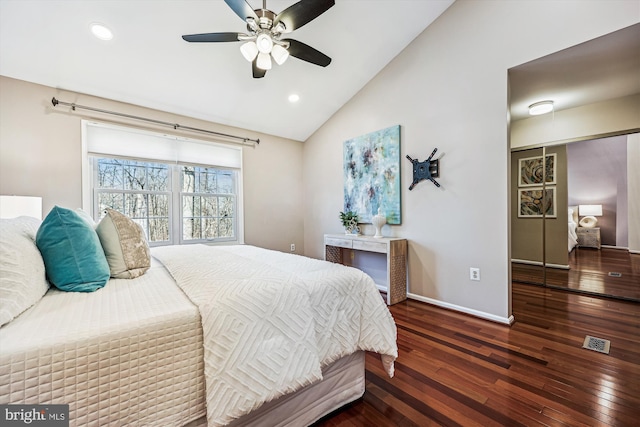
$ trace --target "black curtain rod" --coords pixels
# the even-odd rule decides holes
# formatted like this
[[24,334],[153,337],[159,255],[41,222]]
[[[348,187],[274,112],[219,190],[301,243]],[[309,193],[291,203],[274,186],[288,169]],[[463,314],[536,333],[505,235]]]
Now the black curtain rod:
[[73,111],[77,109],[82,109],[132,119],[144,121],[151,123],[173,127],[175,131],[180,129],[184,130],[198,132],[234,139],[242,140],[242,145],[252,145],[250,144],[245,144],[249,141],[259,144],[260,140],[212,131],[208,130],[185,126],[175,123],[166,122],[158,120],[121,113],[101,109],[79,105],[58,100],[54,96],[51,101],[54,107],[59,104],[61,105],[70,106]]

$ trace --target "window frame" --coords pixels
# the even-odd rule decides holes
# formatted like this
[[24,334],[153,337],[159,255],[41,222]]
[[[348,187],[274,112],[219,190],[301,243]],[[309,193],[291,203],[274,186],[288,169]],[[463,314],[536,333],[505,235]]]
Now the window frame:
[[[93,187],[93,183],[98,183],[98,158],[115,158],[143,162],[164,164],[168,166],[170,187],[169,192],[125,190],[117,190],[118,193],[151,194],[169,194],[169,241],[149,242],[150,247],[180,244],[244,244],[244,222],[242,186],[242,161],[239,168],[233,168],[212,164],[203,164],[179,163],[174,161],[140,158],[133,158],[125,156],[110,155],[90,153],[88,149],[88,143],[87,126],[95,124],[104,127],[109,127],[110,125],[82,120],[82,208],[98,221],[100,217],[98,198],[98,194],[103,191]],[[227,238],[185,239],[183,233],[184,224],[182,206],[184,196],[196,195],[205,194],[209,196],[233,196],[233,207],[234,213],[233,222],[234,238]],[[229,194],[212,193],[189,193],[182,191],[182,166],[207,168],[232,172],[233,188],[233,193]],[[131,127],[126,128],[119,126],[114,126],[120,130],[130,129],[132,133],[145,133],[173,139],[177,141],[190,141],[205,144],[209,141],[198,140],[146,131]]]

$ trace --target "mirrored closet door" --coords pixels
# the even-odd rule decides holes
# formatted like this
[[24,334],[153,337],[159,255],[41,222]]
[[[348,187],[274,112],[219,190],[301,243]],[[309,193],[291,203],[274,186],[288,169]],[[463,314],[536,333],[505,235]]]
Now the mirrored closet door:
[[564,270],[568,269],[568,239],[567,178],[566,146],[556,146],[516,151],[512,153],[512,214],[512,269],[513,279],[521,282],[537,284],[557,284],[564,279],[563,274],[550,274],[549,268]]

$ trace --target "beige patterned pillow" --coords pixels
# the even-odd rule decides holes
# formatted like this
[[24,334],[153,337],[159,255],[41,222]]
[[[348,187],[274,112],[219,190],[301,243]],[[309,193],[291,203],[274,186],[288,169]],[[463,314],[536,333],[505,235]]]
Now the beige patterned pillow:
[[143,275],[150,267],[150,250],[141,226],[126,216],[117,211],[107,208],[105,217],[101,220],[96,229],[98,235],[109,265],[111,278],[130,279]]

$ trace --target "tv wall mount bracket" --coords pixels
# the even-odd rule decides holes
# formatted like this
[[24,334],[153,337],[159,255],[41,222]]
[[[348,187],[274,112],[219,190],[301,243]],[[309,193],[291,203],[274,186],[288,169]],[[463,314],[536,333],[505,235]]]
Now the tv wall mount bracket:
[[416,159],[412,159],[408,154],[406,158],[413,163],[413,181],[408,190],[412,190],[416,184],[423,180],[430,180],[436,187],[440,187],[440,185],[434,178],[439,177],[439,159],[432,160],[438,148],[435,148],[429,157],[424,162],[420,162]]

